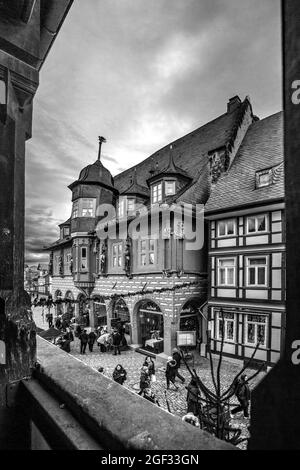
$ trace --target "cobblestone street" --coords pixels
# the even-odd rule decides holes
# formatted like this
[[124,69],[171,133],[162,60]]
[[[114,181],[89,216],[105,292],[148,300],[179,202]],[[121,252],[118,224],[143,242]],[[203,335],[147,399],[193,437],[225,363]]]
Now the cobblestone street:
[[[121,364],[127,371],[127,379],[124,386],[134,392],[138,392],[139,388],[140,369],[146,356],[130,350],[122,351],[120,355],[115,356],[112,352],[101,353],[96,343],[92,353],[87,349],[85,354],[80,354],[80,345],[79,341],[76,337],[71,346],[71,354],[75,357],[96,370],[100,367],[104,368],[104,375],[111,378],[113,371],[117,364]],[[156,381],[151,384],[152,389],[156,395],[161,407],[167,410],[167,406],[165,392],[166,391],[170,409],[173,414],[181,417],[185,414],[187,409],[186,398],[187,392],[186,387],[190,379],[190,374],[184,365],[179,372],[186,379],[183,385],[178,378],[176,383],[179,388],[177,392],[171,385],[169,390],[166,390],[165,370],[163,366],[156,366]],[[213,386],[210,367],[209,360],[198,356],[195,359],[195,368],[198,374],[201,378],[206,386],[213,390]],[[234,376],[240,371],[241,367],[226,361],[223,361],[221,369],[221,385],[223,390],[229,387]],[[249,419],[243,418],[240,412],[232,422],[243,429],[243,437],[247,437],[247,427],[249,424]],[[42,321],[41,308],[34,308],[34,318],[38,327],[47,329],[47,323]],[[264,373],[260,373],[250,384],[251,388],[263,377]],[[232,403],[237,403],[237,401],[233,396]],[[217,361],[214,361],[215,371],[217,366]],[[243,444],[240,447],[245,448]]]

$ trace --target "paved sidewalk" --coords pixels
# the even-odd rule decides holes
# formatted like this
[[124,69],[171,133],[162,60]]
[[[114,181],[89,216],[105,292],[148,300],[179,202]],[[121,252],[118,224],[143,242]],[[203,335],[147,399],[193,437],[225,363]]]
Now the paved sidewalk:
[[[114,355],[111,352],[101,353],[96,343],[92,353],[87,349],[85,354],[80,354],[80,347],[79,340],[75,337],[75,341],[71,343],[71,354],[89,366],[97,370],[100,366],[104,368],[104,375],[111,378],[113,371],[117,364],[121,364],[127,371],[127,379],[124,386],[135,392],[139,390],[140,370],[146,356],[130,350],[122,351],[120,355]],[[190,374],[184,365],[180,371],[181,375],[186,379],[185,385],[178,378],[176,383],[179,388],[178,392],[170,386],[170,388],[167,392],[167,396],[171,412],[175,415],[181,417],[185,414],[187,409],[186,396],[187,394],[186,387],[190,379]],[[151,387],[155,394],[162,408],[167,409],[167,405],[165,395],[166,387],[165,372],[163,367],[156,367],[156,382],[152,383]],[[223,361],[221,369],[221,378],[222,390],[228,388],[235,375],[240,371],[241,367],[231,363]],[[210,367],[208,359],[204,358],[199,358],[194,367],[206,386],[213,390],[213,386]],[[241,414],[237,414],[232,423],[237,424],[243,429],[243,435],[247,436],[247,427],[249,424],[249,419],[242,418]],[[37,326],[44,329],[48,328],[46,320],[43,321],[40,307],[34,309],[34,316]],[[261,372],[251,384],[251,388],[258,383],[260,379],[265,375]],[[214,361],[215,371],[217,366],[217,361]],[[234,397],[230,402],[237,403]],[[240,446],[245,449],[245,444]]]

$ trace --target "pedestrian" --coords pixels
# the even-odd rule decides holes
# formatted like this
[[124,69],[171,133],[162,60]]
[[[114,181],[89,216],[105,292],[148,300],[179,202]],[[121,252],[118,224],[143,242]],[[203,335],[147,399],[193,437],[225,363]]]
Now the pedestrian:
[[82,330],[84,331],[79,335],[80,345],[80,352],[81,354],[85,354],[86,349],[88,341],[88,336],[86,330]]
[[150,387],[150,383],[151,381],[148,368],[147,366],[142,366],[141,370],[140,383],[140,390],[138,393],[139,395],[143,395],[145,389]]
[[61,318],[62,317],[58,316],[55,321],[55,326],[57,329],[61,329],[62,324],[61,322]]
[[192,412],[195,416],[199,416],[199,411],[201,394],[199,389],[197,383],[196,379],[193,377],[187,387],[187,413]]
[[106,352],[106,345],[108,341],[109,334],[107,332],[103,332],[97,340],[97,343],[100,348],[101,353],[102,352]]
[[73,333],[70,328],[67,328],[66,333],[65,337],[66,335],[67,339],[71,340],[69,341],[72,342],[74,341],[74,337]]
[[92,329],[88,335],[88,341],[89,351],[92,352],[93,352],[93,347],[97,337],[94,331]]
[[193,414],[193,412],[189,412],[184,416],[182,417],[182,421],[184,421],[196,427],[200,427],[200,425],[198,417]]
[[166,375],[167,389],[169,389],[170,383],[171,381],[173,384],[177,391],[178,389],[178,388],[175,383],[176,376],[177,372],[177,364],[175,360],[170,356],[169,355],[167,362],[165,374]]
[[240,405],[234,408],[231,412],[231,417],[237,413],[241,411],[243,411],[245,419],[249,417],[249,411],[248,411],[251,394],[249,386],[247,382],[248,378],[246,374],[243,374],[240,379],[239,378],[236,382],[235,389],[235,395],[239,401]]
[[82,329],[80,325],[78,324],[76,327],[75,332],[75,336],[79,338],[82,332]]
[[114,355],[117,355],[117,351],[120,356],[121,353],[120,348],[121,336],[119,332],[115,329],[114,330],[112,334],[112,342],[114,351]]
[[127,373],[126,371],[121,364],[118,364],[115,368],[113,372],[113,380],[120,384],[122,386],[127,378]]
[[50,329],[53,325],[53,315],[52,313],[48,313],[47,315],[47,319],[49,327]]
[[143,366],[149,367],[148,368],[149,373],[151,380],[151,382],[155,382],[156,381],[155,370],[155,364],[152,358],[151,358],[147,356],[143,364]]
[[180,351],[176,348],[174,348],[172,354],[173,359],[176,361],[176,377],[178,377],[181,381],[183,384],[185,381],[185,380],[183,376],[179,373],[179,369],[181,365],[181,361],[182,357]]
[[160,408],[160,405],[157,399],[155,394],[150,388],[146,388],[145,390],[144,388],[144,392],[142,396],[147,400],[154,404],[157,404]]
[[71,344],[71,342],[67,335],[65,335],[62,342],[60,346],[61,349],[66,352],[69,353],[71,352],[70,342]]

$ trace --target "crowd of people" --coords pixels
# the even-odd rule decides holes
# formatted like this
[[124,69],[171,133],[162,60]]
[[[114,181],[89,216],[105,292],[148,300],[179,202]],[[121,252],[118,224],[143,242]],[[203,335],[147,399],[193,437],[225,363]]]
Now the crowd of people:
[[[74,340],[74,336],[78,338],[80,343],[80,354],[86,354],[87,350],[92,353],[96,344],[100,353],[110,352],[114,355],[121,355],[121,350],[123,346],[127,346],[127,344],[122,325],[120,324],[114,327],[110,333],[105,325],[95,329],[91,328],[87,329],[78,323],[75,327],[74,322],[63,315],[57,315],[54,322],[55,328],[62,333],[54,342],[66,353],[71,353],[71,344]],[[186,397],[187,405],[187,412],[181,419],[195,426],[199,428],[200,424],[199,417],[202,409],[203,403],[199,386],[195,377],[193,376],[186,387],[187,393]],[[159,406],[161,406],[151,386],[156,380],[156,372],[154,360],[147,356],[142,365],[140,372],[139,389],[138,394],[147,400]],[[182,358],[182,352],[175,347],[172,352],[172,356],[168,357],[165,369],[166,389],[169,390],[171,383],[177,392],[179,388],[176,382],[177,378],[184,385],[185,379],[180,373]],[[247,377],[244,373],[243,375],[236,380],[234,394],[240,404],[231,410],[230,417],[233,418],[237,412],[243,412],[245,418],[249,417],[250,390]],[[47,308],[46,318],[50,329],[53,325],[53,315],[51,312],[52,298],[33,302],[34,306],[41,306],[43,319],[45,315],[45,309]],[[112,375],[112,379],[123,386],[127,378],[127,372],[120,362],[115,368]],[[103,373],[103,367],[99,367],[98,371]]]

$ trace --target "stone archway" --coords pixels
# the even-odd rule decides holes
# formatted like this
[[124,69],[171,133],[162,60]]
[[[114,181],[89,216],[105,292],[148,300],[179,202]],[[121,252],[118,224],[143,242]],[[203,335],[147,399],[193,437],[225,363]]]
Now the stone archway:
[[142,349],[148,350],[157,354],[163,352],[164,348],[164,316],[159,305],[151,299],[145,299],[138,301],[134,308],[134,315],[136,318],[136,334],[137,342],[142,345]]

